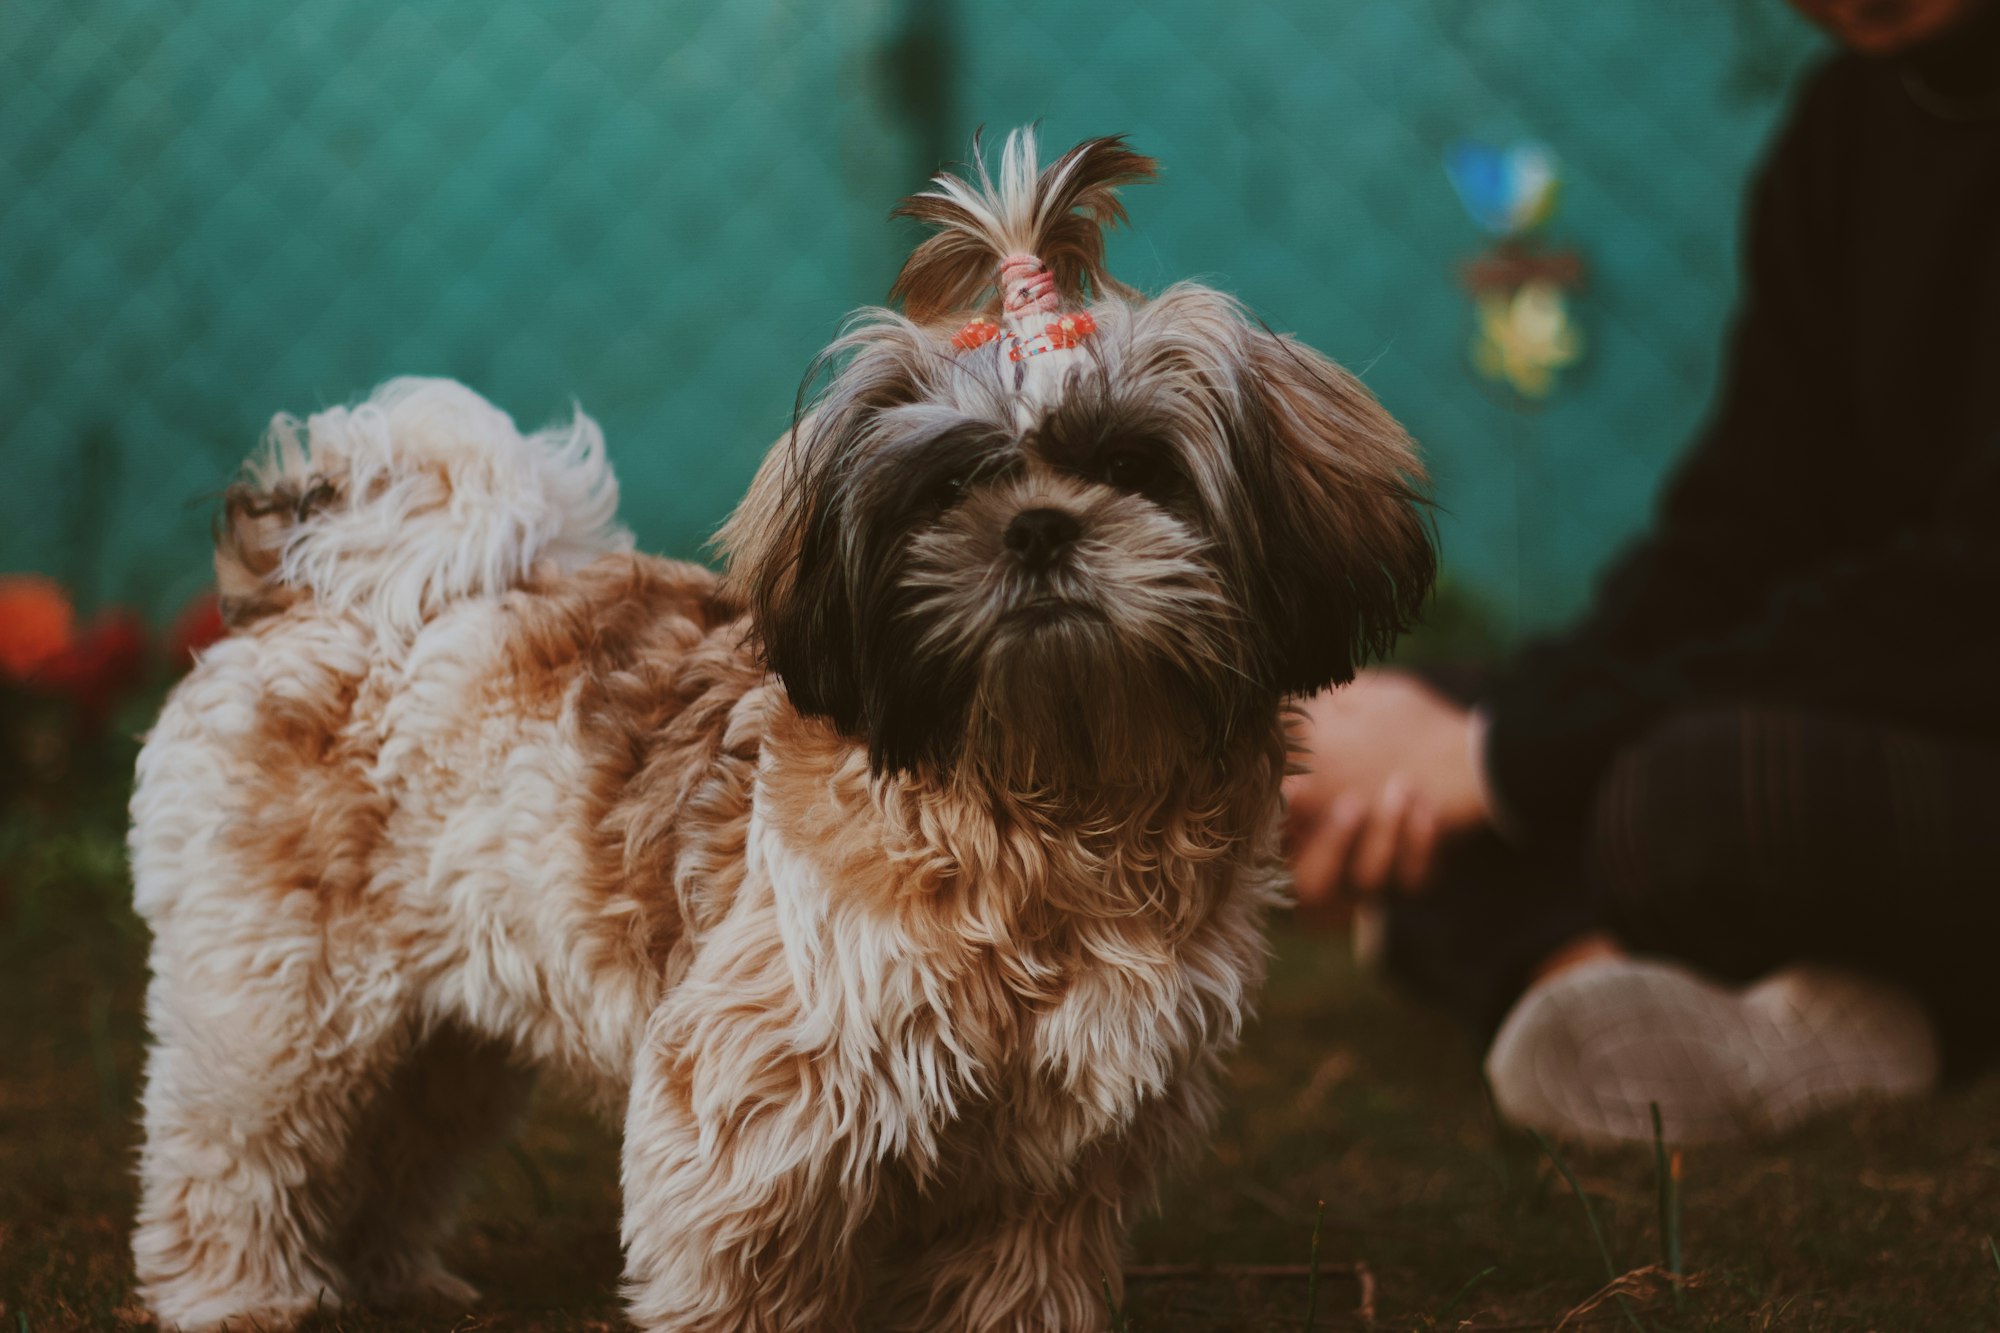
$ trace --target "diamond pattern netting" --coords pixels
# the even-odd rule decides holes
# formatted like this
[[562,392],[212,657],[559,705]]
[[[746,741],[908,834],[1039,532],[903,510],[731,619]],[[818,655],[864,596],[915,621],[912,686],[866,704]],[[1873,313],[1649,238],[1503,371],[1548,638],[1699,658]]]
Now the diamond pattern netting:
[[[406,6],[382,0],[218,0],[197,8],[119,0],[21,0],[0,12],[0,563],[60,574],[88,601],[127,600],[163,613],[204,584],[209,503],[272,413],[340,401],[397,372],[455,374],[533,424],[580,401],[606,424],[631,520],[646,547],[693,556],[788,418],[800,374],[852,306],[879,299],[910,236],[880,221],[888,206],[984,125],[1043,119],[1052,142],[1119,130],[1164,161],[1164,181],[1132,195],[1135,231],[1114,243],[1116,267],[1142,287],[1202,274],[1358,369],[1425,444],[1437,477],[1448,571],[1518,628],[1558,616],[1582,598],[1589,570],[1642,515],[1659,473],[1700,419],[1731,289],[1738,189],[1810,44],[1772,0],[1716,0],[1652,9],[1582,0],[1415,0],[1118,6],[821,3]],[[1527,417],[1496,401],[1465,369],[1469,318],[1454,266],[1479,245],[1438,166],[1444,144],[1462,135],[1546,140],[1568,169],[1558,231],[1592,266],[1582,313],[1591,356],[1546,409]]]

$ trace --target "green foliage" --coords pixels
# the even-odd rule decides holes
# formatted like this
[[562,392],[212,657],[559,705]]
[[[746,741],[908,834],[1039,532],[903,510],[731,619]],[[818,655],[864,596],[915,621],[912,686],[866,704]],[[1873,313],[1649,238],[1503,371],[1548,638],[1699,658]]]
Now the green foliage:
[[1317,1318],[1319,1289],[1319,1269],[1321,1232],[1324,1221],[1325,1205],[1323,1200],[1318,1203],[1309,1249],[1308,1298],[1305,1333],[1313,1333]]
[[1462,667],[1495,662],[1510,645],[1501,621],[1486,598],[1468,584],[1442,577],[1425,607],[1420,623],[1398,643],[1391,660],[1395,665],[1414,668]]

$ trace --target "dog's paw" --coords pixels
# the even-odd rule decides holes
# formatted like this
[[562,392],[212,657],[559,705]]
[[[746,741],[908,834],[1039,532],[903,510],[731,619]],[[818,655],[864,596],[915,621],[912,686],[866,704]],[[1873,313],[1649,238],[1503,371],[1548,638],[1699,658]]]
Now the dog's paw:
[[475,1303],[481,1297],[478,1289],[445,1268],[434,1256],[353,1276],[358,1296],[367,1304],[390,1308],[412,1305],[442,1303],[459,1306]]
[[163,1333],[242,1333],[246,1330],[261,1330],[265,1333],[282,1333],[316,1312],[337,1308],[341,1303],[324,1294],[312,1298],[246,1297],[242,1292],[188,1300],[184,1293],[152,1294],[143,1298]]
[[480,1300],[480,1291],[470,1283],[439,1265],[434,1264],[407,1290],[411,1299],[426,1299],[447,1302],[456,1305],[468,1305]]

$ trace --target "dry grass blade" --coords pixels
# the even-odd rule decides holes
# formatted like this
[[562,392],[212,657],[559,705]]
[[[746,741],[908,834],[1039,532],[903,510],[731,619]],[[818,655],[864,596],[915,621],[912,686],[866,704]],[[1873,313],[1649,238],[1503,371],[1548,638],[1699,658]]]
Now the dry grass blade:
[[[1528,1321],[1488,1324],[1474,1324],[1469,1319],[1456,1326],[1460,1333],[1548,1333],[1553,1326],[1545,1319]],[[1571,1329],[1617,1322],[1625,1317],[1621,1313],[1603,1312],[1574,1319],[1568,1324]]]
[[1688,1280],[1657,1263],[1629,1271],[1607,1283],[1584,1302],[1568,1311],[1554,1327],[1551,1333],[1559,1333],[1578,1324],[1610,1302],[1622,1303],[1628,1300],[1644,1303],[1653,1301],[1665,1291],[1678,1290],[1688,1284]]
[[[1233,1264],[1181,1263],[1131,1266],[1124,1269],[1127,1280],[1166,1280],[1214,1277],[1244,1279],[1308,1279],[1313,1273],[1313,1264]],[[1322,1263],[1316,1266],[1319,1276],[1349,1278],[1359,1281],[1366,1264],[1345,1265]]]

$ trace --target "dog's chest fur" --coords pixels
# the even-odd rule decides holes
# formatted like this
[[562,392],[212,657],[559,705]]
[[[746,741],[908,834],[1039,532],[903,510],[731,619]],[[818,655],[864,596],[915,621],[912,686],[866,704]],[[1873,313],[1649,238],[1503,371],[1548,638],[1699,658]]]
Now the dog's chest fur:
[[958,1155],[979,1154],[979,1171],[1039,1190],[1053,1187],[1089,1143],[1130,1124],[1146,1102],[1178,1095],[1190,1074],[1205,1084],[1218,1050],[1233,1042],[1262,973],[1261,916],[1275,894],[1263,829],[1223,830],[1156,810],[1131,816],[1153,827],[1106,829],[1094,836],[1058,833],[1017,809],[1004,811],[912,783],[887,787],[869,780],[858,752],[819,724],[788,715],[774,721],[748,837],[746,907],[768,892],[792,977],[796,1022],[822,1053],[885,1091],[884,1114],[911,1136],[904,1155],[918,1174],[949,1174]]

